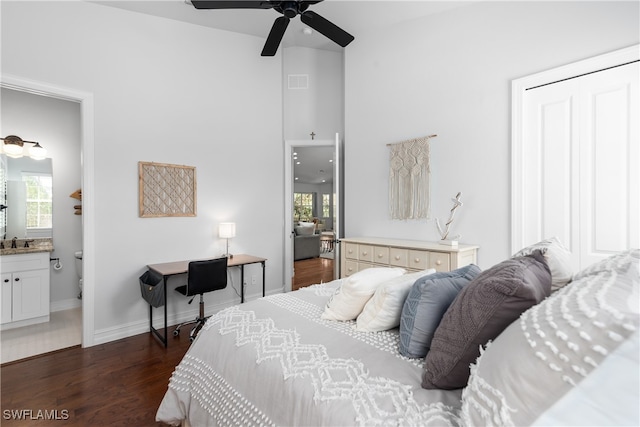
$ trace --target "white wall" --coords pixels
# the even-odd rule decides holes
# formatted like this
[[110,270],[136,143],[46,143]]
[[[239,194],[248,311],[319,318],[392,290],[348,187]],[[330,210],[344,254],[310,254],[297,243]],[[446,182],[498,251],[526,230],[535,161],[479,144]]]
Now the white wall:
[[[220,221],[236,221],[237,237],[231,241],[231,252],[248,253],[267,258],[266,279],[268,292],[278,292],[283,286],[282,236],[283,194],[282,110],[272,107],[282,105],[281,57],[263,58],[256,54],[262,47],[264,39],[215,30],[85,2],[49,2],[2,2],[2,72],[21,77],[93,94],[95,115],[95,159],[94,182],[95,214],[95,253],[84,253],[95,259],[95,339],[97,343],[148,330],[147,306],[139,296],[138,277],[149,263],[216,256],[224,253],[224,241],[218,239],[214,230]],[[197,168],[197,216],[185,218],[138,218],[138,164],[139,160],[193,166]],[[168,311],[172,319],[186,318],[185,310],[197,311],[183,299],[174,297]],[[222,306],[237,302],[238,298],[232,287],[207,298]],[[259,287],[248,287],[248,295],[258,295]],[[247,274],[261,274],[257,265],[255,271],[248,267]],[[233,284],[238,285],[239,274],[235,271]]]
[[82,249],[82,218],[74,214],[74,207],[79,201],[68,196],[81,186],[80,146],[80,108],[78,103],[2,88],[1,93],[1,116],[2,122],[1,135],[15,134],[26,140],[38,141],[47,151],[47,157],[51,158],[53,173],[53,234],[54,250],[50,256],[60,258],[63,267],[60,271],[51,269],[51,283],[50,296],[53,310],[69,308],[81,305],[77,297],[79,292],[78,279],[76,272],[74,252]]
[[479,265],[486,268],[510,256],[510,84],[513,79],[638,43],[640,34],[638,2],[483,2],[406,23],[388,30],[360,34],[345,50],[345,85],[346,89],[345,126],[345,234],[433,240],[440,239],[433,221],[391,221],[388,212],[388,149],[385,144],[437,133],[431,144],[431,160],[432,218],[447,219],[453,196],[461,190],[464,206],[457,210],[451,233],[462,235],[462,242],[480,244]]
[[[343,53],[302,47],[290,47],[284,49],[283,59],[284,117],[284,132],[286,140],[311,140],[310,134],[314,131],[316,140],[333,140],[337,131],[342,135],[344,127],[344,98]],[[288,89],[288,75],[308,75],[308,89]]]

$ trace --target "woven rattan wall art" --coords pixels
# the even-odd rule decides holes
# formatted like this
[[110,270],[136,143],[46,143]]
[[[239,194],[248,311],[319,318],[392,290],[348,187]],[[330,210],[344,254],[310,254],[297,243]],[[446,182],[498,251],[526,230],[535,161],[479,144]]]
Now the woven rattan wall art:
[[196,216],[196,167],[148,162],[139,162],[139,217],[173,217]]

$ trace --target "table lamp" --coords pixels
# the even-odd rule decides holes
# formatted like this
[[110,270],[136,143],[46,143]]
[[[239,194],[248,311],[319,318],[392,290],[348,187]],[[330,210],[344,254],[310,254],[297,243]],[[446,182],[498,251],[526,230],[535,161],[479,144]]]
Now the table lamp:
[[235,223],[231,222],[224,223],[220,223],[218,229],[218,233],[220,238],[226,239],[226,255],[229,259],[233,257],[233,255],[229,254],[229,239],[235,237],[236,233],[236,227]]

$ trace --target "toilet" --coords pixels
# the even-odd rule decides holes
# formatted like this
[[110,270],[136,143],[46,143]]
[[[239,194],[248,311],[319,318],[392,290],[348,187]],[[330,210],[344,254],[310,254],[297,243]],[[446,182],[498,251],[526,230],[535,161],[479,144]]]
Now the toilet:
[[75,258],[75,262],[76,272],[78,276],[79,280],[79,285],[80,291],[78,295],[78,299],[82,299],[82,288],[83,284],[82,273],[82,263],[83,253],[82,251],[78,251],[74,253]]

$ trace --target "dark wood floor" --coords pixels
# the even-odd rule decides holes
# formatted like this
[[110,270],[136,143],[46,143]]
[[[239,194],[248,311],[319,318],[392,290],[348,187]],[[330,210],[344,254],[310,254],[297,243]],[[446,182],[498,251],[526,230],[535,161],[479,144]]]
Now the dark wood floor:
[[[150,334],[146,333],[117,341],[84,349],[75,347],[16,362],[5,364],[0,367],[2,426],[157,426],[165,424],[155,422],[155,414],[165,392],[172,372],[189,347],[188,333],[183,333],[178,339],[171,336],[167,350]],[[47,411],[49,415],[57,416],[58,421],[36,419],[39,411]],[[17,411],[30,418],[26,420],[12,419],[12,411]]]
[[[159,426],[164,424],[155,422],[155,413],[167,389],[169,378],[189,346],[188,333],[183,333],[179,338],[169,337],[169,346],[165,349],[149,332],[109,343],[83,349],[78,346],[15,362],[6,363],[0,367],[1,407],[2,413],[1,426]],[[333,259],[315,258],[295,262],[294,287],[299,287],[333,280]],[[59,420],[41,419],[46,416],[53,417]],[[14,419],[20,413],[23,420]]]
[[324,283],[334,280],[334,260],[325,258],[312,258],[294,262],[294,276],[292,286],[292,290],[296,290],[302,287],[313,284]]

